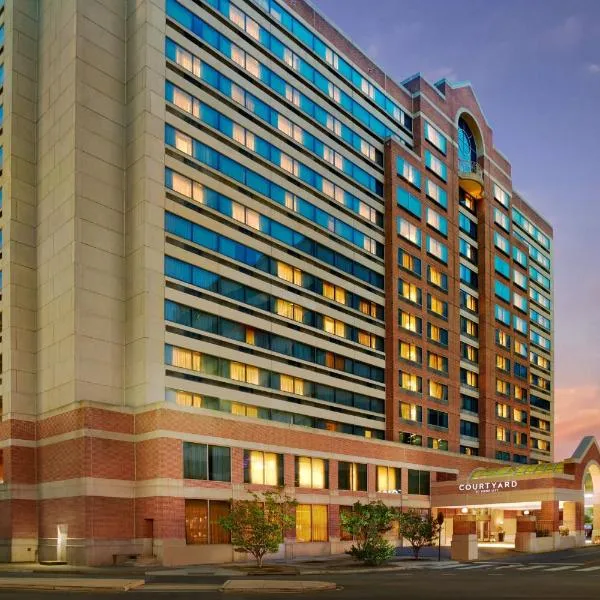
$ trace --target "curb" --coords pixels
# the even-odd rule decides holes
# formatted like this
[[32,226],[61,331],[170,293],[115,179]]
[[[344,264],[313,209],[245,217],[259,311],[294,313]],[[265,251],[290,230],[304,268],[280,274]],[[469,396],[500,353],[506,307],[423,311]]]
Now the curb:
[[63,579],[54,577],[52,578],[0,578],[0,589],[38,590],[69,591],[81,590],[92,591],[127,591],[139,588],[145,584],[144,580],[110,579]]
[[273,593],[306,592],[333,590],[337,589],[337,585],[333,582],[313,581],[264,580],[228,580],[221,586],[220,590],[225,593],[241,593],[250,592]]

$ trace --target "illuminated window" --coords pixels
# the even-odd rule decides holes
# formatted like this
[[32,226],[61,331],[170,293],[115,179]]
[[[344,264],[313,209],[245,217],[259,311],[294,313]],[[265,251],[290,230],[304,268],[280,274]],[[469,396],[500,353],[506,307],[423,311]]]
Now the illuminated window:
[[520,386],[515,384],[514,387],[514,398],[520,401],[527,401],[527,390],[524,388]]
[[509,335],[505,332],[497,329],[495,333],[496,344],[510,350],[511,344],[511,339]]
[[429,390],[429,396],[434,399],[442,401],[448,401],[448,386],[439,382],[430,379],[428,384]]
[[422,422],[422,407],[419,405],[404,402],[400,402],[400,416],[403,420],[417,422]]
[[466,386],[474,388],[478,388],[478,374],[472,371],[465,369],[461,368],[460,371],[461,379],[461,383]]
[[274,486],[283,485],[283,455],[279,454],[259,451],[254,451],[244,450],[244,482],[253,484],[270,485]]
[[323,542],[328,540],[328,509],[327,505],[317,505],[299,504],[296,508],[296,542]]
[[301,270],[293,267],[285,263],[278,261],[277,264],[277,276],[282,279],[291,283],[301,286],[302,284],[302,274]]
[[331,334],[342,337],[346,337],[346,325],[342,322],[334,319],[330,317],[324,316],[323,319],[323,330]]
[[434,449],[444,451],[448,451],[448,440],[444,439],[428,437],[428,447]]
[[328,461],[324,459],[300,456],[296,458],[296,478],[296,487],[319,489],[328,489]]
[[411,343],[400,341],[399,344],[399,350],[400,358],[407,361],[414,362],[418,364],[422,364],[422,349],[418,346],[413,343]]
[[503,395],[510,395],[510,383],[507,382],[503,380],[497,378],[496,381],[496,392]]
[[202,407],[202,398],[200,395],[189,392],[181,391],[177,391],[175,398],[176,404],[182,406],[199,408]]
[[474,363],[478,363],[478,349],[471,345],[461,341],[461,358],[467,361]]
[[496,415],[500,418],[508,419],[509,417],[509,407],[507,404],[501,403],[496,403]]
[[300,395],[304,395],[304,380],[300,378],[282,374],[280,376],[280,390],[292,394]]
[[400,377],[400,387],[405,390],[416,393],[422,393],[422,378],[414,374],[400,371],[399,373]]
[[183,152],[188,155],[192,156],[192,138],[186,135],[179,131],[175,131],[175,146],[179,151]]
[[439,316],[445,320],[448,316],[448,303],[428,293],[427,298],[427,307],[430,312],[435,314]]
[[500,355],[496,355],[496,368],[497,368],[506,372],[510,372],[510,360],[507,358]]
[[400,489],[400,470],[394,467],[382,466],[377,466],[377,492],[387,492]]
[[510,438],[510,434],[509,430],[505,427],[501,426],[497,426],[496,429],[496,437],[497,441],[505,442],[509,442]]
[[448,373],[448,358],[428,351],[428,368],[436,370],[441,372]]
[[422,319],[410,313],[403,311],[399,311],[399,318],[400,326],[405,329],[412,332],[420,335],[422,332]]
[[192,499],[185,499],[185,524],[186,544],[229,544],[231,541],[229,532],[220,525],[220,519],[230,514],[230,503],[225,501]]
[[398,279],[398,287],[399,295],[406,300],[407,300],[420,306],[422,302],[422,294],[421,289],[417,286],[411,283]]
[[283,300],[278,298],[275,303],[275,310],[276,314],[280,315],[298,322],[303,322],[304,314],[304,308],[288,301]]

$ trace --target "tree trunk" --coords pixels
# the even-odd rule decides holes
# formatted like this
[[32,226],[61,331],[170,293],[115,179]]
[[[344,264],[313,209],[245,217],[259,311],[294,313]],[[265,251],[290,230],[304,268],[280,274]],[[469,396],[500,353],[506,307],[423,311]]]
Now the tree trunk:
[[263,556],[264,555],[260,554],[256,556],[257,564],[258,568],[262,568]]

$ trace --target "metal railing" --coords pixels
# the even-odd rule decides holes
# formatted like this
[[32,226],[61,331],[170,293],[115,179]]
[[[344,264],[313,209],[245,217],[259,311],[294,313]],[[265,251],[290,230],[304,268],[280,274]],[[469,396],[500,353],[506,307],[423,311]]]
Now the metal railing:
[[459,160],[458,168],[459,174],[471,174],[483,179],[483,170],[479,163],[471,161],[465,160]]

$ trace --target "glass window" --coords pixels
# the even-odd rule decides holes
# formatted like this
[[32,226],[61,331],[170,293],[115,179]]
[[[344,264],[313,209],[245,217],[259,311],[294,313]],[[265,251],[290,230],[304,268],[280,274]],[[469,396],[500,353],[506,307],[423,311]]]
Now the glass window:
[[231,466],[230,449],[226,447],[216,446],[208,446],[204,444],[198,444],[187,442],[183,442],[183,450],[184,478],[217,481],[231,481]]
[[323,542],[328,540],[328,509],[327,505],[319,505],[299,504],[296,508],[296,542]]
[[220,525],[220,519],[226,516],[230,513],[230,506],[229,502],[212,500],[185,499],[185,522],[186,544],[228,544],[231,542],[229,532]]
[[421,185],[421,179],[420,172],[412,165],[401,157],[397,157],[397,173],[405,179],[416,187],[420,189]]
[[430,495],[430,472],[418,470],[408,469],[408,494],[425,495]]
[[283,485],[283,455],[279,454],[259,451],[254,451],[244,450],[244,483],[278,486]]
[[400,416],[403,420],[421,423],[422,421],[422,407],[419,405],[406,402],[400,402]]
[[338,464],[338,487],[340,490],[359,491],[367,491],[367,465],[360,463],[353,463],[340,461]]
[[427,413],[428,419],[428,425],[445,429],[448,429],[448,414],[444,412],[433,409],[428,409]]
[[445,209],[447,209],[447,192],[442,188],[431,180],[427,179],[425,188],[426,194],[429,198],[438,204]]
[[421,218],[421,201],[406,190],[398,186],[397,191],[397,199],[398,205],[419,219]]
[[400,470],[394,467],[382,466],[377,466],[377,492],[386,492],[395,491],[400,489]]
[[416,374],[399,371],[400,387],[405,390],[410,392],[417,393],[422,393],[422,378]]
[[421,232],[420,228],[413,224],[409,221],[401,217],[398,217],[398,234],[405,239],[419,247],[421,247],[422,240],[421,237]]
[[328,489],[328,461],[324,459],[300,456],[296,458],[296,487],[320,489]]
[[418,364],[422,364],[422,350],[417,344],[401,341],[399,343],[399,350],[400,358],[410,362],[414,362]]

